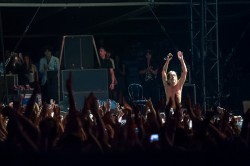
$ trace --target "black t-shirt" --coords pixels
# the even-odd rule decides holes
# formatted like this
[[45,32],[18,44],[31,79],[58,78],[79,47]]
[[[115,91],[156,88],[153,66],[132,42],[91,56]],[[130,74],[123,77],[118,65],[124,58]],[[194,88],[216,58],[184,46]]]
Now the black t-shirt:
[[112,82],[110,73],[109,69],[113,68],[112,65],[111,61],[110,60],[105,58],[106,59],[100,59],[100,67],[98,68],[103,69],[105,69],[106,67],[108,74],[108,80],[110,84]]
[[[156,80],[156,76],[152,73],[151,72],[147,72],[141,76],[143,77],[141,78],[143,82],[154,81]],[[140,68],[140,70],[144,70],[148,68],[147,62],[146,60],[142,62]],[[158,68],[158,67],[154,61],[151,61],[150,64],[151,67],[152,65],[152,69],[155,70]]]
[[100,68],[105,68],[109,69],[112,68],[112,64],[110,60],[108,59],[100,59],[100,66],[101,64]]

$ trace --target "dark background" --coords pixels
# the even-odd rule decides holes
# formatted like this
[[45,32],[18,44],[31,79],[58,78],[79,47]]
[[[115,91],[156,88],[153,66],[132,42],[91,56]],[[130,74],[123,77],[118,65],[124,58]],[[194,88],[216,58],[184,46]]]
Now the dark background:
[[[1,20],[3,45],[4,49],[19,52],[31,52],[33,61],[37,64],[42,55],[42,49],[44,45],[52,45],[55,50],[55,55],[58,56],[61,48],[63,35],[93,35],[97,46],[103,45],[107,47],[111,48],[113,56],[118,55],[124,59],[130,69],[131,82],[138,81],[133,73],[136,72],[139,61],[144,58],[145,49],[152,49],[154,57],[158,60],[160,66],[164,63],[163,59],[168,52],[173,52],[177,49],[182,50],[188,65],[198,57],[191,57],[190,46],[191,48],[190,35],[190,0],[166,2],[162,0],[149,2],[144,0],[133,1],[111,0],[103,2],[102,0],[70,0],[43,0],[0,0]],[[226,0],[218,2],[219,28],[219,45],[222,92],[227,98],[223,99],[223,104],[227,105],[234,109],[241,109],[242,105],[242,100],[250,100],[250,87],[249,89],[250,75],[249,67],[250,57],[249,49],[250,43],[250,3],[248,0],[238,1]],[[200,80],[202,79],[192,75],[192,83],[197,85],[198,103],[201,89]],[[54,4],[63,5],[60,7],[44,7],[48,4]],[[78,7],[69,5],[75,3],[79,3]],[[46,5],[40,8],[39,5]],[[88,4],[93,6],[86,6]]]

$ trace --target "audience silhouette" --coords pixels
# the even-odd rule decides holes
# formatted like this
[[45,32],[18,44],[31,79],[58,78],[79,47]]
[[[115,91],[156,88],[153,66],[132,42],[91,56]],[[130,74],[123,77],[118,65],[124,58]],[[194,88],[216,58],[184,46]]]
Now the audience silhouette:
[[[160,102],[155,107],[149,99],[146,104],[143,111],[135,105],[129,103],[123,98],[123,107],[119,106],[113,110],[107,109],[105,104],[100,105],[94,93],[90,93],[84,100],[84,107],[80,110],[76,109],[74,97],[72,89],[72,76],[70,72],[66,85],[68,92],[68,98],[69,108],[66,115],[62,116],[60,107],[54,102],[49,103],[44,102],[40,108],[36,102],[36,97],[40,89],[39,82],[35,83],[32,95],[27,105],[21,105],[23,98],[6,106],[1,104],[0,113],[0,161],[10,163],[9,156],[11,155],[20,165],[19,161],[31,161],[36,163],[49,165],[53,159],[64,164],[70,165],[81,164],[77,161],[86,161],[94,163],[112,162],[114,159],[125,164],[159,164],[162,162],[172,165],[179,164],[203,164],[214,164],[215,160],[222,164],[229,164],[233,161],[242,162],[248,157],[244,158],[249,150],[250,136],[250,109],[242,116],[243,121],[236,117],[230,114],[230,110],[220,107],[215,106],[205,111],[204,116],[202,110],[199,104],[193,105],[189,96],[185,96],[187,109],[183,109],[176,98],[174,104],[171,98],[164,110],[164,117],[159,110],[164,103]],[[173,104],[177,106],[173,116],[169,113]]]

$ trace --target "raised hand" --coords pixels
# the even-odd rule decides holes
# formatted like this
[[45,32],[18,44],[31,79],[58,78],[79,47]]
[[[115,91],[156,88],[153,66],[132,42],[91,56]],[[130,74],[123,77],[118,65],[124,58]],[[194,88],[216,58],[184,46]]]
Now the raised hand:
[[114,84],[112,82],[109,87],[111,91],[112,90],[114,89]]
[[173,54],[172,53],[168,53],[167,57],[163,59],[169,61],[173,58]]
[[179,51],[178,50],[177,55],[179,60],[182,60],[183,58],[183,52]]

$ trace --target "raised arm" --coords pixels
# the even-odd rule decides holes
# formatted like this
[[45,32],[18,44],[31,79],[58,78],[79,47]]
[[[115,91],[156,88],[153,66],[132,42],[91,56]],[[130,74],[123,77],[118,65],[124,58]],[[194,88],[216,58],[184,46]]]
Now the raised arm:
[[167,56],[167,58],[162,70],[162,78],[163,84],[165,84],[167,80],[167,72],[169,63],[173,56],[170,52]]
[[35,87],[30,98],[25,111],[24,114],[25,118],[26,117],[34,123],[35,123],[37,119],[35,118],[37,118],[34,111],[34,107],[36,100],[37,95],[39,90],[40,90],[40,87],[38,82],[35,82]]
[[183,85],[186,79],[187,72],[187,68],[185,62],[183,58],[183,52],[179,51],[177,53],[179,61],[180,61],[182,70],[181,76],[179,82],[180,80],[181,85]]
[[66,82],[66,86],[68,93],[68,97],[69,109],[69,113],[75,113],[76,111],[75,99],[74,96],[72,84],[72,74],[70,71],[68,78]]

